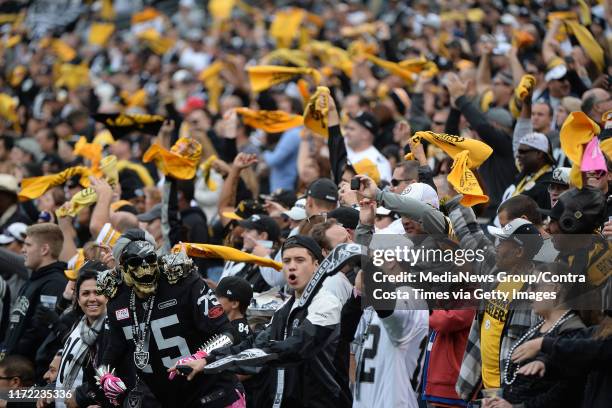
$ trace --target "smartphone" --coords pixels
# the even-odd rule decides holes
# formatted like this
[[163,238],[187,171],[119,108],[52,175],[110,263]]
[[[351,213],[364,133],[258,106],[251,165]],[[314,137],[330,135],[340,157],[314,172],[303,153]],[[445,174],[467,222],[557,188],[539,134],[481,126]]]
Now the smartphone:
[[350,189],[353,190],[359,190],[360,184],[360,179],[356,177],[355,177],[351,179],[350,185]]
[[177,365],[177,368],[176,366],[177,371],[183,375],[187,376],[188,375],[193,371],[193,368],[189,366],[185,365]]

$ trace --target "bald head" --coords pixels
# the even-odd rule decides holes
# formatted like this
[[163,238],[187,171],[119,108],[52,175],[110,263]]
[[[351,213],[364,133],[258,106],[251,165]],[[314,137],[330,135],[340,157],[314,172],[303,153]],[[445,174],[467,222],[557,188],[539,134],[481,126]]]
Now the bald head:
[[110,218],[111,224],[113,228],[122,233],[131,228],[138,228],[139,223],[137,217],[133,214],[129,212],[122,211],[118,211],[113,213]]
[[603,126],[602,115],[609,110],[612,109],[612,100],[609,92],[601,88],[593,88],[584,93],[581,99],[582,103],[581,110],[597,123]]

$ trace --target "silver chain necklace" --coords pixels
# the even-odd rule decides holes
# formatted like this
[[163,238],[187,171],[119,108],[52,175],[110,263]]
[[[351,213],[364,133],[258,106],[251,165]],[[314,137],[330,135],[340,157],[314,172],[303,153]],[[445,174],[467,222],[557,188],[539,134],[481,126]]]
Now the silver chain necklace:
[[147,366],[149,359],[149,352],[144,350],[145,342],[148,332],[155,296],[153,295],[143,304],[144,314],[146,316],[143,324],[143,328],[141,329],[137,318],[135,297],[136,297],[134,288],[132,289],[130,297],[130,310],[133,316],[132,335],[135,346],[135,350],[133,354],[134,363],[139,370],[143,370]]
[[[524,342],[532,337],[544,324],[544,320],[542,320],[521,337],[516,343],[512,345],[508,353],[504,368],[503,379],[505,384],[510,385],[515,381],[518,374],[518,369],[520,368],[520,364],[515,364],[511,363],[511,358],[514,350]],[[547,332],[542,335],[545,336],[549,334],[555,330],[559,326],[573,316],[572,310],[568,310],[555,322]],[[510,369],[511,364],[516,366],[512,373],[512,379],[508,380],[508,373]]]

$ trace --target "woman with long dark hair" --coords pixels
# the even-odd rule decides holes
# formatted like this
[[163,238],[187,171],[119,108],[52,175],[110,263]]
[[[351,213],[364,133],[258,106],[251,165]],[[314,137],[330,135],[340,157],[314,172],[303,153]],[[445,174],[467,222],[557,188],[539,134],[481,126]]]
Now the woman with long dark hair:
[[98,273],[106,269],[106,265],[98,261],[88,261],[79,269],[79,276],[76,281],[75,288],[74,309],[78,314],[78,322],[66,340],[62,352],[62,357],[56,381],[58,389],[72,390],[71,401],[55,400],[56,407],[71,406],[86,406],[96,404],[88,395],[90,390],[88,386],[93,375],[101,346],[101,335],[104,330],[104,322],[106,315],[106,306],[108,299],[103,295],[99,295],[96,290],[96,281]]
[[[568,408],[579,407],[584,386],[584,379],[580,377],[568,378],[557,370],[550,369],[542,378],[531,375],[532,371],[546,358],[543,354],[525,355],[525,346],[533,341],[554,341],[575,337],[585,326],[578,314],[567,306],[568,293],[572,285],[542,282],[538,282],[531,290],[537,295],[542,297],[535,300],[532,305],[533,311],[542,319],[513,344],[509,351],[502,377],[503,399],[498,397],[485,400],[484,408],[510,408],[519,406],[526,408],[554,408],[561,407]],[[558,263],[544,264],[539,270],[558,276],[569,275],[569,269],[566,264]]]

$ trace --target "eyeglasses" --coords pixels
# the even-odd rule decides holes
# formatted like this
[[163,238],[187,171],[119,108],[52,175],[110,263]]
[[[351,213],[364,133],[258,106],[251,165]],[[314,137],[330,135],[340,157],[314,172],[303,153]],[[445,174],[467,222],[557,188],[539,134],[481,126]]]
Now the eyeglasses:
[[136,256],[131,257],[126,260],[127,265],[134,268],[140,266],[144,263],[143,262],[149,265],[155,264],[157,261],[157,256],[153,254],[150,254],[143,258]]
[[518,154],[523,155],[525,155],[531,152],[537,151],[537,149],[518,149]]
[[585,177],[588,178],[593,178],[600,179],[606,175],[607,173],[606,171],[602,170],[598,170],[596,171],[589,171],[585,172]]
[[395,178],[391,180],[391,184],[393,187],[397,187],[400,183],[405,182],[409,182],[413,180],[411,179],[395,179]]

